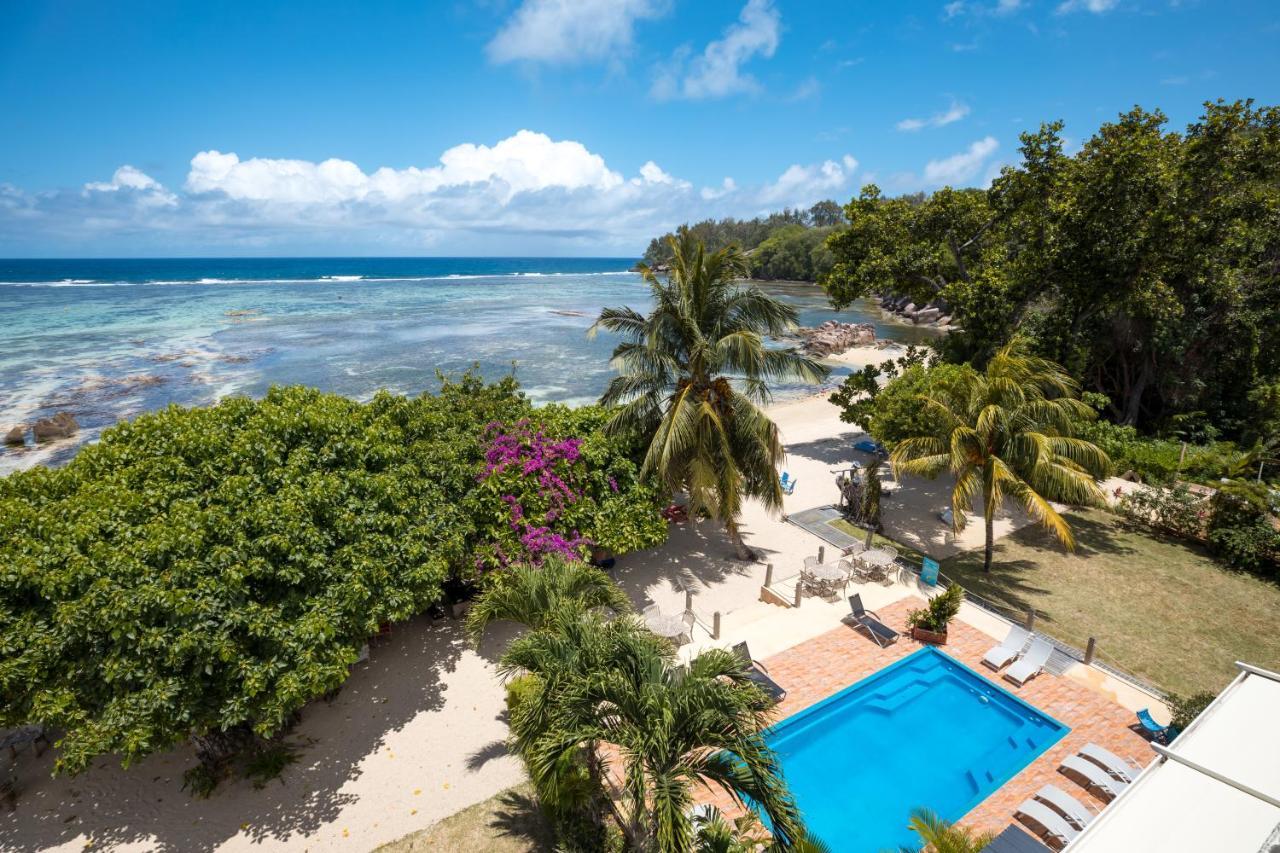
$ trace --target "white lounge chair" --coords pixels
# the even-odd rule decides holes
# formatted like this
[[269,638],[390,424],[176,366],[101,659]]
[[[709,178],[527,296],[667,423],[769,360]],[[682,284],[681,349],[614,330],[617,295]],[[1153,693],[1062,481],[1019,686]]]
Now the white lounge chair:
[[1097,744],[1091,742],[1079,751],[1079,755],[1092,761],[1115,778],[1122,782],[1129,783],[1133,781],[1142,770],[1128,761]]
[[1047,642],[1039,638],[1034,638],[1030,647],[1004,674],[1004,678],[1016,684],[1021,686],[1041,672],[1052,653],[1053,647]]
[[1077,755],[1066,758],[1059,769],[1064,775],[1081,777],[1077,781],[1087,790],[1096,789],[1111,799],[1117,796],[1127,787],[1127,783],[1115,779],[1096,764]]
[[1093,819],[1094,815],[1082,804],[1072,796],[1056,786],[1051,784],[1046,784],[1037,791],[1034,797],[1057,811],[1067,822],[1075,828],[1081,830]]
[[1066,822],[1064,818],[1055,811],[1034,799],[1027,799],[1015,811],[1015,816],[1023,819],[1024,824],[1030,819],[1030,827],[1041,835],[1046,835],[1056,840],[1061,846],[1065,846],[1078,835],[1079,831]]
[[1005,639],[998,645],[992,648],[983,659],[983,663],[995,670],[999,670],[1017,657],[1031,636],[1030,632],[1020,626],[1014,625],[1010,629]]

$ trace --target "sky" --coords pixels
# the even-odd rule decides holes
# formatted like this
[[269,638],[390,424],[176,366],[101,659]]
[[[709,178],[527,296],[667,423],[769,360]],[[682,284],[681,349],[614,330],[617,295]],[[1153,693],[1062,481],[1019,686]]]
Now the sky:
[[1196,120],[1206,99],[1280,101],[1280,2],[1270,0],[961,0],[921,2],[770,0],[382,0],[377,2],[0,0],[0,257],[392,255],[531,255],[636,256],[652,237],[684,221],[727,216],[747,217],[830,198],[845,202],[870,182],[889,194],[985,184],[1018,157],[1018,134],[1061,118],[1071,148],[1134,105],[1163,110],[1175,131]]

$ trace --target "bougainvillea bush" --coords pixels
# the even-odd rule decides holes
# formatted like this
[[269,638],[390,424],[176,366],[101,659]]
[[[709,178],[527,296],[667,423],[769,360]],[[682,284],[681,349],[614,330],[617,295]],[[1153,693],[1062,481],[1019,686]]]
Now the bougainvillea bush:
[[[114,427],[60,470],[39,468],[0,479],[0,726],[40,723],[60,732],[59,768],[80,771],[97,755],[118,753],[126,763],[189,738],[198,744],[278,733],[304,704],[342,684],[366,639],[384,622],[407,619],[440,600],[445,580],[501,569],[497,553],[583,552],[589,541],[617,550],[656,544],[665,534],[654,493],[636,484],[630,448],[599,433],[604,414],[595,409],[533,408],[511,379],[488,385],[471,375],[414,399],[383,393],[366,404],[304,388],[275,388],[259,401],[235,397],[204,409],[169,408]],[[529,452],[514,449],[517,464],[493,465],[505,452],[499,424],[512,424],[518,441],[531,441]],[[512,528],[514,502],[518,501],[531,526]]]

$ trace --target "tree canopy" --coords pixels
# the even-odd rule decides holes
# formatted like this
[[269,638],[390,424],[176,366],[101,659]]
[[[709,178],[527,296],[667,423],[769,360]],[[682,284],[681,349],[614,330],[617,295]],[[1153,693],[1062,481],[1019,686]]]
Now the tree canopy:
[[[171,407],[113,427],[60,470],[37,468],[0,481],[0,725],[40,723],[61,731],[59,769],[78,771],[97,755],[118,752],[126,763],[184,740],[241,731],[268,736],[280,730],[303,704],[341,685],[362,644],[381,624],[411,617],[439,600],[447,577],[474,579],[492,568],[480,546],[510,533],[512,497],[541,512],[535,523],[553,535],[578,539],[579,556],[596,540],[620,549],[652,546],[666,536],[655,491],[639,485],[629,445],[598,430],[606,415],[598,409],[532,408],[511,379],[488,385],[469,375],[434,394],[411,399],[381,392],[367,404],[301,387],[273,388],[263,399],[229,398],[210,408]],[[525,423],[555,442],[573,441],[579,457],[556,468],[576,494],[571,509],[557,518],[535,500],[540,484],[484,476],[497,424]],[[538,556],[535,545],[511,543],[524,559]]]
[[1203,117],[1180,134],[1168,131],[1164,114],[1136,108],[1105,125],[1074,154],[1066,154],[1061,121],[1022,135],[1022,165],[1005,168],[989,189],[944,189],[927,196],[887,198],[872,184],[844,208],[849,225],[828,239],[835,264],[822,281],[836,307],[868,294],[906,294],[919,303],[942,299],[963,331],[951,333],[946,344],[949,358],[981,364],[1018,332],[1029,336],[1037,352],[1065,366],[1086,388],[1106,395],[1109,416],[1118,423],[1158,429],[1178,419],[1199,418],[1234,436],[1259,437],[1275,425],[1260,416],[1280,381],[1280,349],[1274,345],[1280,321],[1280,109],[1220,101],[1206,104]]

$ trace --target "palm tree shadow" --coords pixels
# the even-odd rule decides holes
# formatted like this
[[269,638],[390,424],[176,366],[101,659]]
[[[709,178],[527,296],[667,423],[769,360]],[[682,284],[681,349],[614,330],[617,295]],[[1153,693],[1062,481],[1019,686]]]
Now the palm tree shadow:
[[494,740],[478,749],[467,757],[466,764],[468,770],[477,771],[490,761],[506,756],[510,754],[507,744],[504,740]]
[[500,806],[494,810],[489,826],[503,837],[523,839],[539,851],[549,851],[553,849],[554,838],[545,816],[536,800],[531,796],[517,790],[509,790],[500,795],[499,800]]

